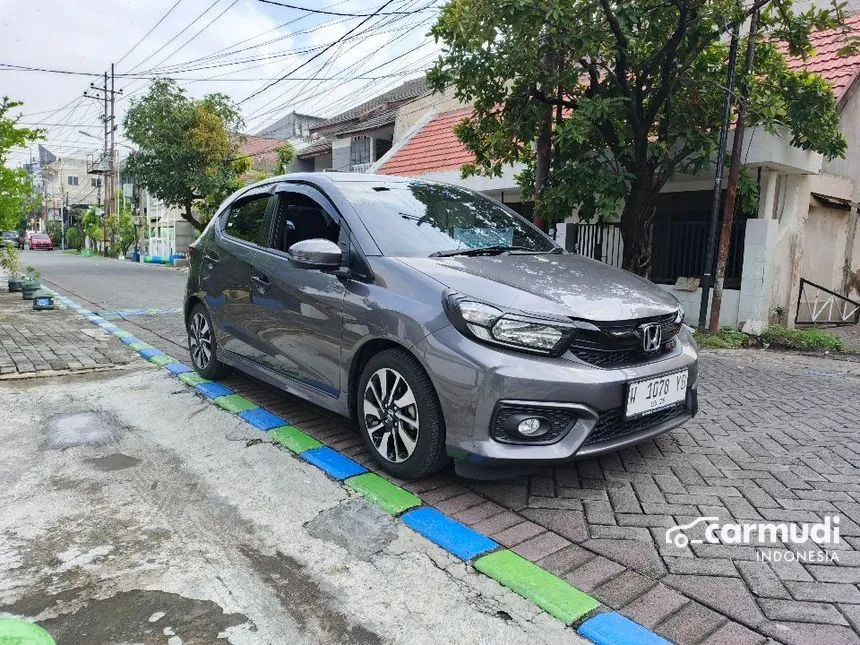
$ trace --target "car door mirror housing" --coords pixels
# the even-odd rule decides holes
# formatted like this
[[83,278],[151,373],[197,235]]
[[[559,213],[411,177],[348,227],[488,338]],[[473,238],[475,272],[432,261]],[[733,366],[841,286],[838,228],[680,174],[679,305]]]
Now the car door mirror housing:
[[326,239],[316,238],[301,241],[289,246],[288,255],[291,262],[295,267],[322,270],[328,270],[340,268],[343,256],[341,248],[335,243]]

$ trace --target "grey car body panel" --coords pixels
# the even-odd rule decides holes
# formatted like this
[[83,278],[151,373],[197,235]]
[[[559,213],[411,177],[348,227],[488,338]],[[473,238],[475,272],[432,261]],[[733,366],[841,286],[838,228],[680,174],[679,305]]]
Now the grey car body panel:
[[[580,361],[569,351],[558,357],[541,356],[484,344],[465,336],[452,326],[441,304],[451,290],[508,309],[517,309],[532,315],[615,322],[674,313],[680,307],[672,295],[644,279],[574,254],[506,254],[487,257],[407,258],[383,257],[358,213],[338,189],[338,182],[351,181],[387,183],[413,180],[341,173],[299,173],[276,178],[232,195],[232,201],[254,190],[277,193],[292,190],[313,195],[342,225],[340,244],[345,256],[342,271],[322,271],[291,266],[286,254],[251,244],[234,244],[213,222],[201,236],[189,276],[187,300],[201,299],[213,315],[222,360],[274,385],[342,415],[351,415],[354,362],[368,343],[382,340],[402,346],[420,361],[436,389],[445,420],[448,452],[457,458],[483,462],[559,462],[574,457],[602,411],[623,407],[628,381],[685,369],[690,370],[690,391],[695,394],[697,378],[697,349],[689,333],[682,329],[675,348],[642,365],[606,370]],[[575,405],[583,417],[572,430],[553,445],[509,445],[491,440],[488,430],[494,407],[501,400],[518,400],[551,405]],[[205,250],[225,246],[242,264],[233,276],[207,273]],[[674,427],[689,419],[689,413],[618,442],[619,447]],[[370,272],[361,276],[349,275],[350,254],[357,254]],[[255,288],[251,275],[263,275],[269,284],[264,294]],[[229,199],[215,217],[222,218],[229,208]],[[244,344],[256,345],[250,352]]]

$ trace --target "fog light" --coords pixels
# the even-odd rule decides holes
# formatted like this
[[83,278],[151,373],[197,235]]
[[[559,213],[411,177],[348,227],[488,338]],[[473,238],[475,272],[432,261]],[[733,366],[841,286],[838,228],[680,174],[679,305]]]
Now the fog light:
[[541,436],[549,430],[549,427],[542,427],[541,419],[537,418],[527,418],[519,423],[516,430],[522,435],[528,437],[536,437]]

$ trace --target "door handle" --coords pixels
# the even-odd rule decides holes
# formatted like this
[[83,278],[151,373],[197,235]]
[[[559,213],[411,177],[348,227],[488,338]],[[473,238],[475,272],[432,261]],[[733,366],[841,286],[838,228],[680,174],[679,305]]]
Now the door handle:
[[270,289],[271,283],[268,277],[262,274],[254,274],[251,278],[253,283],[259,292],[264,294]]

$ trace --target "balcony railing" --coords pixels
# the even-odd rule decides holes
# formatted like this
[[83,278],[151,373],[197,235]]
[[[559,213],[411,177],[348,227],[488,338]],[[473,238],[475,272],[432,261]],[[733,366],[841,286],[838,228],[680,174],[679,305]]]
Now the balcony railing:
[[374,165],[374,161],[369,163],[361,164],[353,164],[351,167],[351,172],[358,173],[365,173]]

